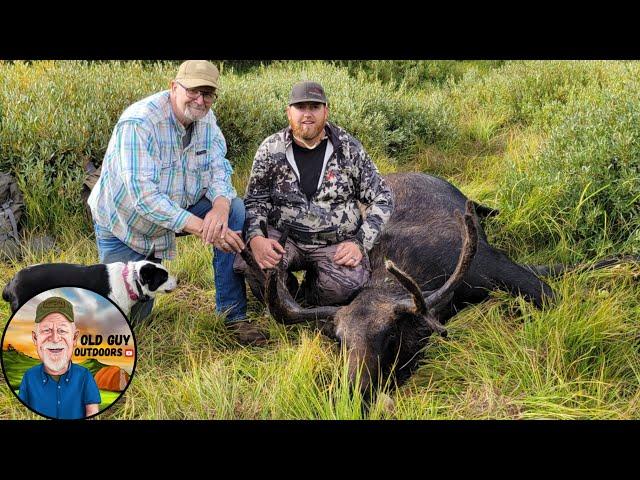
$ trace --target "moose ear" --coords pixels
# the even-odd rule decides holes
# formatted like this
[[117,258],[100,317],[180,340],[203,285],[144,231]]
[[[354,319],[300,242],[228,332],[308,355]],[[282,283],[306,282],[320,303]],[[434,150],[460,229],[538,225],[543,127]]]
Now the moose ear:
[[394,320],[398,320],[400,316],[407,315],[415,315],[415,307],[412,305],[407,305],[408,301],[396,304],[393,309]]
[[152,246],[151,250],[147,255],[145,258],[145,260],[152,261],[154,261],[155,257],[155,244],[152,244]]

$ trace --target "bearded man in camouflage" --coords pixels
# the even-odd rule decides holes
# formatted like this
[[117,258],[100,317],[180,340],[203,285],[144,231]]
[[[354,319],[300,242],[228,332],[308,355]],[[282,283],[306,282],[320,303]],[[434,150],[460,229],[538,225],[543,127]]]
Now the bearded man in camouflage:
[[[246,216],[245,236],[255,260],[262,269],[274,268],[281,260],[289,272],[306,270],[305,279],[298,295],[307,305],[338,305],[348,303],[369,279],[370,271],[368,253],[379,238],[382,230],[392,213],[393,203],[392,193],[360,142],[344,130],[328,122],[328,103],[322,86],[315,82],[300,82],[293,87],[286,110],[290,126],[264,140],[256,153],[245,197]],[[237,272],[246,272],[246,263],[237,255],[234,266]],[[285,228],[290,232],[284,249],[277,241]],[[268,225],[268,239],[259,226],[262,220]],[[359,202],[364,210],[364,216],[359,207]],[[290,282],[296,278],[289,274]]]

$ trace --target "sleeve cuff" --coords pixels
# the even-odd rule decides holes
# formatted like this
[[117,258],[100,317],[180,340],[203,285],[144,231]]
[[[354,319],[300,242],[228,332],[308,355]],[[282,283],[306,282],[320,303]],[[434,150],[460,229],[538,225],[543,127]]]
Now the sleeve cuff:
[[186,225],[190,215],[192,215],[189,211],[185,210],[182,210],[178,215],[175,222],[174,223],[173,228],[174,232],[179,233],[181,233]]
[[244,242],[248,244],[252,239],[259,236],[263,237],[264,236],[261,230],[258,228],[259,229],[252,230],[247,232],[246,241]]
[[230,204],[232,200],[237,197],[235,190],[225,194],[216,192],[216,191],[209,189],[207,189],[206,196],[210,201],[212,205],[218,197],[222,197],[226,198]]
[[357,236],[351,241],[357,245],[363,255],[368,252],[369,249],[370,251],[370,248],[366,248],[362,240],[362,239]]

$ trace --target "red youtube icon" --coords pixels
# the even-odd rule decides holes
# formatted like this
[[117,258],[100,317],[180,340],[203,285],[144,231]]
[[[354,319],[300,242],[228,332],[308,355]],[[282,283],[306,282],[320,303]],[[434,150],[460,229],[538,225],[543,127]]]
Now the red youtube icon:
[[124,350],[125,356],[130,357],[134,356],[133,355],[133,350],[131,349],[126,349]]

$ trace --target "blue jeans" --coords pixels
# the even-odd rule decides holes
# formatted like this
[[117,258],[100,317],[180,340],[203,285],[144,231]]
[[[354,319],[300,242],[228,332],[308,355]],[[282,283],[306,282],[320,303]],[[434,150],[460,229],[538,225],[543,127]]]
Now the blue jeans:
[[[226,313],[226,323],[245,320],[247,303],[244,276],[233,271],[233,264],[235,257],[235,253],[228,254],[214,247],[212,266],[216,293],[216,312],[221,313]],[[108,231],[94,224],[100,263],[126,262],[143,260],[145,256],[131,249]],[[242,231],[245,219],[245,208],[242,199],[236,197],[231,203],[228,225],[233,231]],[[153,298],[148,301],[136,304],[132,309],[130,316],[131,321],[134,325],[149,315],[153,306]],[[211,202],[204,197],[186,210],[202,219],[212,209]],[[156,260],[159,264],[161,260]]]

